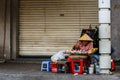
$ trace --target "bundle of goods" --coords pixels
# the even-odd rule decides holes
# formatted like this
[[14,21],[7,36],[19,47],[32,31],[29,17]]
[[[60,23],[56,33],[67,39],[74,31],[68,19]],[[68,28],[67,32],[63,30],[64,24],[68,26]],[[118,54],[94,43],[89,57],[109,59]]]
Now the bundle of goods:
[[69,54],[94,54],[98,49],[99,48],[94,48],[88,51],[78,50],[79,51],[73,50],[66,50],[66,53]]
[[73,50],[66,50],[66,53],[69,54],[88,54],[88,52],[87,51],[77,50],[79,51]]

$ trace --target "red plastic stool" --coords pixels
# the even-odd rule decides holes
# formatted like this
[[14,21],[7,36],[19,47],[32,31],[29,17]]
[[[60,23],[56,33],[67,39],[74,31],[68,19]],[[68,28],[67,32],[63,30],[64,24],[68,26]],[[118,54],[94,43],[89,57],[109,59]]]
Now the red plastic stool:
[[83,59],[79,60],[73,60],[69,61],[71,62],[71,71],[74,75],[76,73],[79,74],[83,74],[84,61]]
[[111,71],[114,71],[115,69],[115,63],[113,59],[111,61]]

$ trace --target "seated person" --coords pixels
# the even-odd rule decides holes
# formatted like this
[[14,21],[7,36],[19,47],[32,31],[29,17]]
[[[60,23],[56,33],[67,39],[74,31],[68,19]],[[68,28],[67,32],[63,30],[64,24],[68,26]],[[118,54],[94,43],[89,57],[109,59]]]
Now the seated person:
[[[73,46],[72,50],[78,51],[87,52],[93,48],[93,39],[91,38],[86,34],[84,34],[84,35],[80,37],[79,42],[78,42]],[[63,50],[61,51],[60,51],[52,56],[51,59],[53,62],[57,62],[57,60],[65,59],[65,53],[67,53]]]
[[84,34],[84,35],[80,37],[79,41],[73,46],[72,50],[77,50],[78,52],[78,50],[82,52],[87,52],[93,48],[93,39],[91,38],[86,34]]
[[[82,50],[84,53],[84,51],[89,53],[89,51],[93,49],[93,39],[91,38],[86,34],[85,34],[79,39],[79,43],[78,41],[73,47],[73,50]],[[93,63],[98,63],[99,61],[99,55],[95,54],[94,54],[90,57],[92,58],[88,58],[91,59],[92,63],[95,64]]]
[[[85,34],[80,37],[78,42],[74,44],[76,45],[73,46],[71,53],[73,51],[74,54],[76,53],[74,53],[75,51],[78,52],[78,50],[80,54],[82,54],[86,53],[84,54],[88,53],[92,48],[93,50],[93,39],[86,34]],[[86,64],[84,64],[88,67],[89,66],[91,62],[91,58],[90,57],[85,55],[70,55],[68,59],[69,62],[72,58],[75,59],[73,58],[78,58],[87,59]]]

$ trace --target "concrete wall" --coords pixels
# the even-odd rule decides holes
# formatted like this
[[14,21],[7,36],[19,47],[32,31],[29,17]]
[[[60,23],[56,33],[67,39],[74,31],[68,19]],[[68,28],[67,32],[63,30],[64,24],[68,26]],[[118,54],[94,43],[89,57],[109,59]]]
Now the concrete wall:
[[16,47],[17,43],[16,45],[17,36],[16,36],[17,34],[16,29],[17,31],[18,19],[18,13],[17,15],[18,11],[17,12],[18,8],[18,0],[0,0],[0,60],[3,59],[1,60],[5,59],[9,60],[10,59],[16,59],[16,55],[17,57],[16,52],[17,54],[16,50],[17,52],[16,48],[18,47]]
[[4,7],[4,0],[1,0],[0,3],[0,59],[3,58],[4,53],[2,52],[4,51],[3,48],[4,43],[3,45],[4,41],[4,25],[5,27],[4,22],[4,11],[5,13],[4,9],[3,5]]
[[120,0],[112,0],[112,9],[111,7],[112,13],[112,24],[111,22],[112,27],[111,31],[112,35],[111,41],[112,39],[112,45],[115,50],[115,51],[112,55],[113,58],[116,59],[120,59]]
[[4,59],[5,58],[10,59],[10,0],[6,1],[8,0],[0,0],[0,59]]

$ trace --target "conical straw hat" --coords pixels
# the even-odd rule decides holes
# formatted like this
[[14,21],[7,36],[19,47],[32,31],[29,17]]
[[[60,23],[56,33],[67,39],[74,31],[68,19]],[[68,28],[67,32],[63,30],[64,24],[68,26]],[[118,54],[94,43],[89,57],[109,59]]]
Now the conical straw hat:
[[86,34],[85,34],[79,38],[79,40],[88,41],[93,41],[93,39]]

